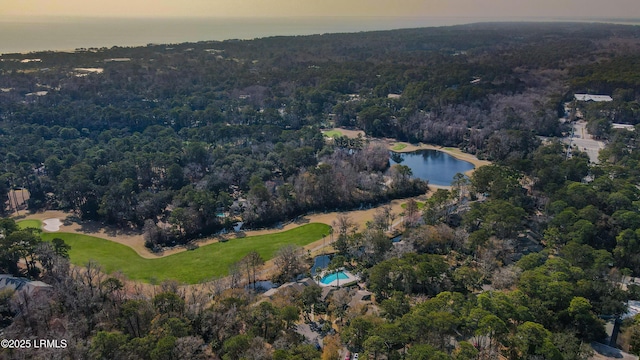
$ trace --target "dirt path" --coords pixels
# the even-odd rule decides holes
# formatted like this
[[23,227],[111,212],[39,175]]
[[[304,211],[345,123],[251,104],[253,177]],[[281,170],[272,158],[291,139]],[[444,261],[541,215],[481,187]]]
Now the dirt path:
[[[20,219],[36,219],[41,221],[46,219],[59,218],[62,222],[59,232],[77,233],[94,236],[116,242],[130,247],[138,253],[141,257],[149,259],[167,256],[187,250],[183,246],[165,250],[162,254],[151,253],[144,245],[144,238],[141,231],[131,230],[124,230],[106,226],[94,221],[79,221],[73,214],[61,211],[50,210],[29,215]],[[347,214],[357,226],[359,230],[364,229],[366,222],[373,219],[373,215],[379,207],[369,209],[340,212],[336,212],[312,214],[302,217],[298,221],[290,223],[279,229],[250,230],[242,233],[246,236],[262,235],[289,230],[310,223],[323,223],[329,225],[336,219],[338,214]],[[394,213],[399,214],[402,210],[400,205],[407,200],[394,200],[390,204]],[[197,241],[198,246],[207,245],[218,241],[217,236]],[[322,245],[323,240],[321,239],[304,247],[310,250]]]
[[144,245],[143,231],[137,230],[120,229],[115,227],[107,226],[95,221],[81,221],[75,214],[67,212],[55,210],[47,210],[49,211],[40,212],[23,217],[20,219],[36,219],[42,221],[48,219],[59,219],[63,222],[58,231],[50,233],[62,232],[75,233],[93,236],[116,242],[130,247],[143,258],[157,258],[158,256],[147,249]]

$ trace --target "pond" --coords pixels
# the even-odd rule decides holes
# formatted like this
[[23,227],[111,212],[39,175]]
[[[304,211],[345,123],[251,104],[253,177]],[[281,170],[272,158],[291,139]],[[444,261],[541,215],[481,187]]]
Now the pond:
[[391,166],[399,163],[408,166],[412,171],[414,177],[429,181],[430,184],[445,186],[450,186],[455,174],[460,173],[464,173],[475,168],[474,165],[466,161],[460,160],[444,152],[436,150],[421,150],[413,152],[401,153],[391,152],[390,163]]
[[318,272],[323,269],[328,267],[329,264],[331,259],[329,255],[321,255],[314,258],[314,264],[310,271],[311,275],[315,276],[317,272]]

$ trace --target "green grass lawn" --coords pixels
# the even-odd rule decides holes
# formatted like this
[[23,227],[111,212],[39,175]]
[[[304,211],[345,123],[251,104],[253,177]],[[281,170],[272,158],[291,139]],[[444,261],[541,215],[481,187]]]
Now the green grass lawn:
[[120,271],[130,279],[148,282],[171,279],[190,284],[201,282],[217,276],[227,275],[229,266],[239,260],[252,250],[256,251],[266,260],[271,259],[280,247],[290,244],[303,246],[320,239],[329,232],[329,226],[324,224],[312,223],[283,232],[265,235],[234,239],[224,242],[207,245],[191,251],[187,251],[165,257],[154,259],[143,259],[132,249],[124,245],[107,240],[87,235],[70,233],[45,233],[41,235],[44,240],[50,240],[56,237],[61,238],[72,247],[69,253],[72,264],[83,265],[90,260],[94,260],[102,266],[107,273]]
[[336,130],[332,130],[323,132],[323,136],[335,138],[343,135],[342,134],[340,131]]
[[[425,204],[425,202],[416,201],[417,206],[418,210],[422,210],[424,208]],[[402,209],[406,209],[406,203],[401,204],[401,206]]]
[[41,229],[42,223],[40,220],[32,219],[28,220],[23,220],[16,222],[20,229],[33,228]]
[[399,151],[402,150],[407,147],[407,144],[403,143],[396,143],[392,148],[391,150],[395,151]]

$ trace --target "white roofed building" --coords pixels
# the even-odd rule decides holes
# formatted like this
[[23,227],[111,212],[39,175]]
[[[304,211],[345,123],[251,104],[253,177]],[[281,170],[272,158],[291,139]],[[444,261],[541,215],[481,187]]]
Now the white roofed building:
[[601,95],[581,94],[575,94],[574,96],[577,101],[584,101],[605,102],[609,102],[613,101],[612,97],[607,95]]

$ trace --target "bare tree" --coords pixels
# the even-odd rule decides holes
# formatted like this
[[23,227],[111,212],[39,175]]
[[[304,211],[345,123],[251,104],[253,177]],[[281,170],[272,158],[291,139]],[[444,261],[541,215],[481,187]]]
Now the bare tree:
[[494,272],[491,279],[492,284],[495,289],[507,289],[514,285],[522,271],[521,269],[513,265],[509,265],[509,266],[501,268]]
[[415,227],[418,223],[420,219],[421,215],[418,210],[418,203],[412,198],[407,201],[405,210],[404,223],[404,227]]
[[264,263],[264,259],[255,251],[251,251],[244,257],[240,261],[240,265],[246,273],[247,277],[247,281],[249,284],[253,284],[254,290],[256,289],[256,276],[257,272]]
[[207,359],[208,357],[205,353],[206,346],[203,340],[198,337],[189,336],[176,339],[175,346],[172,352],[175,359],[176,358],[192,359],[196,360],[203,359]]
[[239,286],[241,278],[241,270],[239,264],[240,263],[234,263],[229,266],[229,277],[230,281],[229,286],[231,288],[236,288]]
[[274,260],[276,267],[279,271],[278,275],[276,275],[276,280],[282,282],[291,280],[296,275],[302,272],[304,266],[302,256],[302,248],[295,245],[287,245],[279,249]]
[[344,288],[341,288],[335,291],[334,291],[329,300],[329,304],[328,309],[336,318],[342,324],[343,317],[346,313],[348,305],[351,300],[351,295],[348,290]]
[[338,232],[340,237],[346,237],[349,233],[357,231],[357,226],[348,215],[342,214],[338,214],[336,218],[333,222],[333,226],[338,228]]

